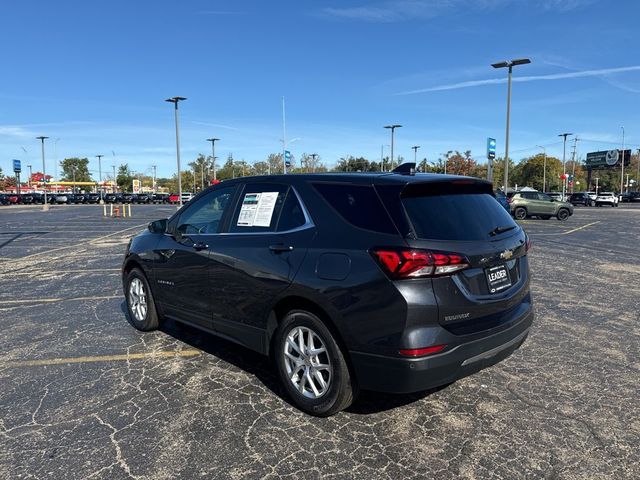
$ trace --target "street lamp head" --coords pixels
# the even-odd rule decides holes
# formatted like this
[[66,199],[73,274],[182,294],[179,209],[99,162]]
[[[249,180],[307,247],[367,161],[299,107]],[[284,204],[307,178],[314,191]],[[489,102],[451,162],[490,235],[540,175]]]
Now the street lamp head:
[[560,137],[564,137],[566,139],[567,136],[570,136],[574,134],[572,133],[564,133],[557,135]]
[[399,128],[403,126],[398,124],[392,124],[394,125],[390,125],[384,126],[384,128],[391,129]]
[[414,146],[413,145],[412,149],[416,150],[420,148],[420,146],[416,146],[418,145]]
[[46,136],[38,136],[40,137],[36,137],[36,139],[40,139],[41,141],[45,141],[43,140],[50,138]]
[[210,138],[206,140],[212,142],[213,142],[221,140],[218,138]]
[[178,102],[186,100],[188,98],[184,97],[176,96],[177,97],[172,97],[165,100],[167,102],[173,103],[177,105]]
[[516,59],[509,61],[505,61],[492,64],[490,65],[494,68],[504,68],[508,67],[510,68],[514,66],[527,64],[531,63],[531,60],[527,58],[522,58],[520,59]]

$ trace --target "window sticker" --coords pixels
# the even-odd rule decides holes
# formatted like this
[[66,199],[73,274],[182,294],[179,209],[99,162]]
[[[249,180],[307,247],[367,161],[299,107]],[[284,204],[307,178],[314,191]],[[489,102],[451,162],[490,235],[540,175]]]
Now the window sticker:
[[279,192],[260,192],[256,193],[249,193],[245,194],[237,222],[237,226],[252,227],[269,227],[271,223],[272,218]]

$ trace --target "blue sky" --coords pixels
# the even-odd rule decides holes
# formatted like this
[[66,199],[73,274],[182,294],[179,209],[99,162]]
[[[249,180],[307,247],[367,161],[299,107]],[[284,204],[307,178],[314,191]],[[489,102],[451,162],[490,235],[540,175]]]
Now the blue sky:
[[294,156],[317,152],[329,167],[342,155],[363,155],[372,160],[379,159],[381,146],[390,144],[386,123],[404,124],[397,132],[395,153],[412,159],[411,145],[421,145],[419,156],[434,160],[447,149],[472,150],[477,159],[484,159],[487,136],[498,138],[498,152],[504,149],[506,70],[492,70],[490,63],[527,56],[534,63],[515,68],[512,107],[511,155],[515,160],[537,153],[537,145],[547,146],[548,154],[562,155],[558,134],[567,131],[579,134],[578,153],[611,148],[622,141],[621,125],[625,127],[627,145],[640,148],[640,28],[640,2],[584,0],[513,0],[249,1],[112,1],[107,2],[22,0],[4,3],[0,30],[3,70],[0,81],[0,165],[7,174],[14,157],[41,167],[38,134],[51,137],[47,144],[48,172],[53,173],[53,157],[86,156],[92,160],[90,170],[97,171],[96,154],[103,154],[103,171],[126,161],[134,171],[149,172],[153,163],[162,177],[175,171],[175,142],[172,106],[162,100],[177,95],[188,97],[180,106],[182,155],[185,162],[211,149],[205,138],[220,137],[215,154],[224,159],[231,151],[235,158],[253,162],[265,159],[269,153],[281,151],[281,98],[286,97],[287,133]]

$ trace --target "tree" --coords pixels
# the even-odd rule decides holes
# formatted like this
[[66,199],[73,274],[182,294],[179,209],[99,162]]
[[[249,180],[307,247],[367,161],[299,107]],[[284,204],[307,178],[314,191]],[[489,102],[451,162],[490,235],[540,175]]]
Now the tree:
[[120,191],[127,192],[131,192],[133,186],[132,184],[134,177],[131,171],[126,163],[120,165],[118,169],[118,173],[116,179],[117,184]]
[[[342,172],[364,172],[371,171],[371,165],[369,161],[363,157],[354,157],[350,155],[349,156],[340,158],[333,171]],[[379,163],[375,165],[379,170]]]
[[[517,185],[520,187],[528,186],[543,191],[544,169],[544,155],[541,153],[534,156],[523,159],[517,165],[510,167],[510,179],[509,183],[513,186]],[[560,176],[562,173],[562,163],[558,158],[548,156],[546,160],[546,190],[549,191],[557,189],[562,190]],[[494,172],[494,181],[502,183],[502,177],[497,178]]]
[[66,158],[59,163],[62,168],[62,174],[61,179],[64,181],[89,182],[93,181],[88,169],[89,160],[86,158],[71,157],[73,158]]

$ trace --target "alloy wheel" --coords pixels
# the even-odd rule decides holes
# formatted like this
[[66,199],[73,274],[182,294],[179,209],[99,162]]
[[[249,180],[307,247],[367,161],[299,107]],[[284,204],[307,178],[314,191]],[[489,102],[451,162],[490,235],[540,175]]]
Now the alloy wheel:
[[141,322],[146,319],[148,309],[147,302],[147,297],[145,287],[142,281],[138,278],[133,278],[129,285],[129,305],[132,313],[137,321]]
[[290,330],[286,337],[282,353],[288,378],[295,389],[302,395],[311,399],[316,399],[322,396],[329,390],[332,379],[332,368],[326,346],[322,339],[318,334],[308,327],[296,326]]

